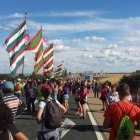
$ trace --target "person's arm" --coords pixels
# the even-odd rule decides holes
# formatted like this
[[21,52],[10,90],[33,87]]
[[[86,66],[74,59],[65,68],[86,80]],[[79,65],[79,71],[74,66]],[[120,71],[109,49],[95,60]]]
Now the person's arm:
[[41,121],[41,117],[43,112],[43,108],[42,107],[38,107],[38,111],[36,117],[37,123],[40,123]]
[[30,140],[21,132],[18,133],[13,136],[14,140]]
[[113,123],[109,120],[105,118],[103,123],[103,127],[104,129],[111,128],[112,124]]
[[21,93],[22,91],[22,96],[24,96],[24,90],[22,86]]
[[24,110],[26,107],[24,103],[22,103],[22,104],[18,109],[16,115],[17,116],[21,114]]
[[140,121],[137,121],[137,125],[135,125],[135,128],[136,130],[140,130]]
[[64,114],[67,112],[66,108],[61,104],[59,104],[60,110],[61,108],[61,113]]

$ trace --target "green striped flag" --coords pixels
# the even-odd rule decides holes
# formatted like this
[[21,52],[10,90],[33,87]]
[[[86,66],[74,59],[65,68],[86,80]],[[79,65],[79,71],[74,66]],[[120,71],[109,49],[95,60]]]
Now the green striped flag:
[[9,36],[6,40],[5,43],[7,46],[6,51],[9,53],[10,57],[10,65],[11,77],[13,77],[13,79],[16,75],[16,73],[19,68],[24,62],[24,54],[25,46],[26,38],[25,40],[26,26],[26,20],[24,20]]
[[49,45],[51,46],[48,46],[44,52],[44,71],[43,69],[44,74],[48,75],[53,72],[53,44]]
[[44,63],[43,54],[43,48],[42,33],[42,27],[38,32],[32,39],[25,47],[25,50],[33,51],[35,54],[35,62],[33,75],[35,75],[42,67]]
[[61,64],[57,66],[54,72],[54,76],[61,76],[62,72],[62,64]]

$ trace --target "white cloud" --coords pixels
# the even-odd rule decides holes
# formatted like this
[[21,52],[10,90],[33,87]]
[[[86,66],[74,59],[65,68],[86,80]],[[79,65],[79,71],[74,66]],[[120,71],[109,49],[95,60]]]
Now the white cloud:
[[59,39],[55,39],[53,40],[49,40],[49,41],[45,43],[43,41],[43,45],[45,49],[46,48],[51,44],[53,43],[54,49],[54,51],[65,51],[70,50],[70,47],[68,46],[63,45],[63,40]]
[[50,40],[46,43],[49,44],[53,43],[55,45],[60,46],[58,45],[63,45],[63,40],[61,39],[53,39],[55,40]]
[[62,45],[58,46],[54,46],[54,51],[66,51],[70,50],[70,47],[69,46],[65,46]]
[[29,14],[29,17],[90,17],[104,13],[105,12],[97,11],[80,11],[66,12],[57,12],[51,11],[51,12],[33,13]]
[[82,59],[92,59],[93,57],[91,54],[83,53],[81,56]]
[[138,30],[133,33],[130,35],[133,36],[140,35],[140,30]]
[[17,13],[14,14],[10,15],[9,14],[8,18],[21,18],[25,17],[25,15]]
[[90,39],[94,42],[99,41],[106,41],[106,39],[101,37],[94,36]]
[[90,37],[85,37],[84,40],[89,41],[90,41]]
[[92,50],[88,47],[84,49],[82,50],[84,51],[90,51]]
[[84,40],[87,41],[91,41],[95,42],[106,41],[106,39],[102,37],[93,36],[92,38],[88,37],[85,37]]
[[118,46],[115,42],[114,44],[110,44],[105,48],[109,49],[113,49],[118,48]]
[[126,50],[126,52],[130,52],[134,51],[134,49],[130,48]]
[[81,39],[73,39],[72,42],[75,43],[80,43],[81,41]]

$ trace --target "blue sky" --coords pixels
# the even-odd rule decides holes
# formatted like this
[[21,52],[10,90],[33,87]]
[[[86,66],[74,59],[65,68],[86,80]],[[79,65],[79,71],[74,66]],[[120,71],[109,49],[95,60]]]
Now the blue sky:
[[[44,48],[46,48],[50,43],[54,43],[54,66],[58,65],[63,59],[65,61],[64,66],[67,67],[68,71],[74,72],[78,71],[82,72],[86,71],[90,71],[99,72],[103,69],[105,73],[108,72],[131,72],[140,69],[140,47],[139,49],[140,41],[140,1],[120,0],[115,1],[107,0],[66,0],[54,0],[50,1],[42,0],[41,1],[35,0],[26,0],[22,1],[16,0],[9,1],[5,0],[6,1],[1,1],[0,8],[0,38],[1,60],[0,64],[1,66],[0,73],[10,73],[9,61],[9,57],[5,47],[2,47],[2,45],[11,32],[22,22],[25,11],[29,12],[28,13],[27,22],[27,31],[30,35],[31,39],[42,26],[43,30],[43,37],[47,36],[49,40],[46,44],[44,42]],[[25,73],[32,73],[33,69],[34,58],[34,54],[31,52],[26,52],[25,55],[26,56],[25,63]],[[21,72],[21,68],[18,71],[19,74]],[[43,71],[41,69],[40,73]]]

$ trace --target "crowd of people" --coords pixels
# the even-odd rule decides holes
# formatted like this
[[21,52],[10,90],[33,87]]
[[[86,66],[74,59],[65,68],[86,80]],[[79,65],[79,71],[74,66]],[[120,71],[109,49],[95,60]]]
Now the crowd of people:
[[[27,112],[30,114],[36,114],[36,119],[38,124],[39,124],[38,131],[38,140],[47,140],[53,138],[51,139],[58,140],[59,138],[59,134],[57,129],[56,128],[52,129],[47,128],[44,124],[43,118],[45,118],[46,109],[50,101],[51,102],[56,101],[56,103],[59,107],[61,111],[61,114],[65,114],[69,112],[69,106],[68,102],[69,98],[70,95],[74,95],[77,107],[77,111],[76,111],[75,115],[79,115],[82,119],[86,119],[86,109],[85,104],[87,101],[87,95],[89,91],[86,86],[84,81],[74,80],[63,80],[59,79],[57,80],[53,78],[50,80],[46,79],[40,80],[33,80],[29,78],[25,81],[24,81],[17,77],[16,82],[14,79],[12,82],[8,81],[4,81],[1,85],[1,94],[0,99],[2,107],[1,109],[5,107],[5,113],[4,110],[0,116],[1,120],[6,120],[7,118],[7,126],[6,123],[4,127],[3,123],[0,127],[1,134],[0,132],[0,137],[1,139],[1,135],[6,140],[10,140],[14,139],[19,140],[28,140],[28,138],[21,132],[19,130],[16,125],[16,120],[15,118],[24,111],[25,107],[27,107]],[[38,101],[38,109],[36,109],[35,108],[35,102],[36,98]],[[26,105],[22,102],[22,98],[26,98]],[[9,112],[9,114],[6,119],[4,116],[8,114]],[[38,110],[37,113],[36,112],[36,110]]]
[[[128,114],[130,111],[130,118],[133,124],[136,120],[137,124],[134,128],[140,130],[140,109],[139,111],[140,103],[140,88],[138,88],[138,92],[135,97],[135,102],[136,106],[133,106],[129,87],[126,83],[118,86],[114,85],[107,81],[101,85],[96,81],[91,82],[84,80],[77,80],[79,79],[73,80],[69,79],[67,80],[57,79],[53,78],[49,80],[47,79],[39,80],[27,78],[26,82],[17,77],[16,82],[14,79],[12,82],[6,81],[0,83],[1,94],[0,99],[0,119],[4,121],[0,121],[0,139],[2,138],[6,140],[14,140],[12,139],[21,140],[29,140],[23,133],[19,131],[16,125],[16,117],[24,111],[25,107],[27,107],[27,112],[30,114],[35,114],[38,125],[39,123],[38,130],[38,140],[47,140],[51,139],[55,140],[59,140],[59,135],[57,127],[46,127],[46,124],[44,122],[46,114],[46,110],[51,103],[55,102],[54,106],[56,105],[55,109],[58,107],[60,110],[61,114],[67,114],[69,111],[69,96],[72,95],[74,96],[77,108],[75,115],[79,115],[81,119],[86,119],[86,108],[85,104],[88,102],[87,98],[87,94],[89,94],[90,90],[94,92],[93,98],[99,98],[102,102],[103,108],[100,110],[105,111],[104,115],[105,119],[103,125],[104,128],[108,128],[111,127],[110,140],[114,140],[119,125],[118,125],[120,121],[123,117],[123,113]],[[38,100],[38,109],[35,109],[35,100]],[[22,101],[22,97],[26,98],[26,106]],[[102,94],[99,97],[99,91]],[[122,107],[120,110],[120,106]],[[124,112],[120,111],[123,110]],[[134,137],[135,140],[135,134]],[[52,107],[53,109],[53,104]]]

